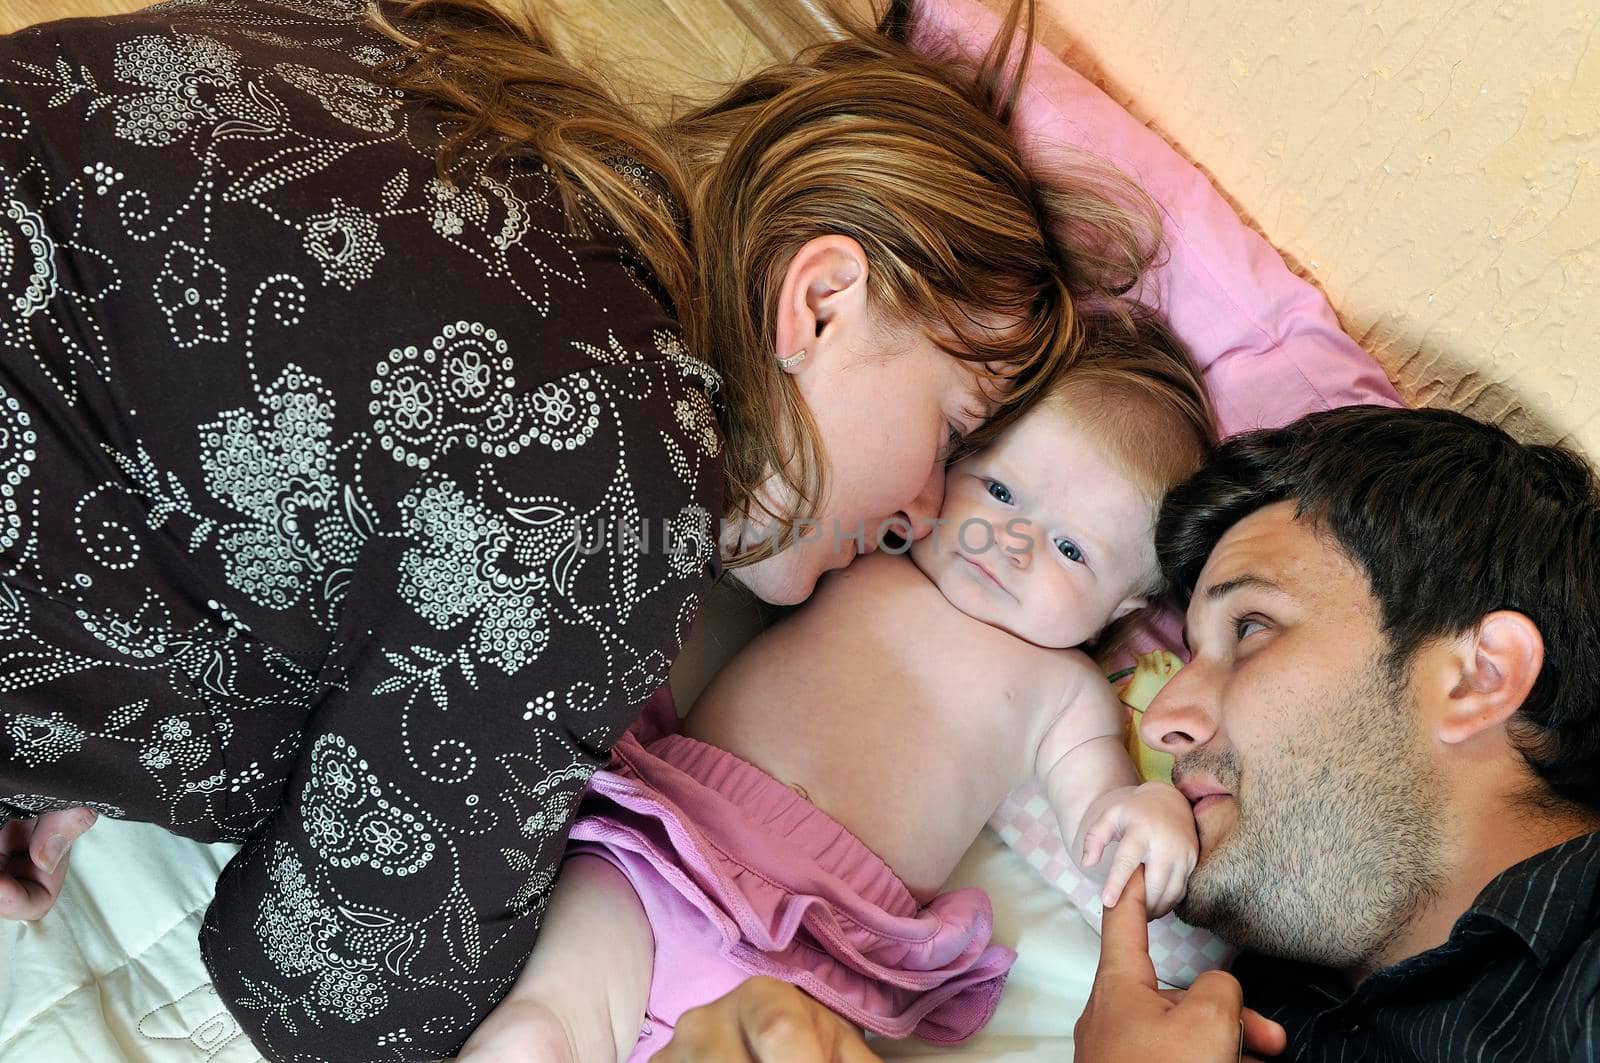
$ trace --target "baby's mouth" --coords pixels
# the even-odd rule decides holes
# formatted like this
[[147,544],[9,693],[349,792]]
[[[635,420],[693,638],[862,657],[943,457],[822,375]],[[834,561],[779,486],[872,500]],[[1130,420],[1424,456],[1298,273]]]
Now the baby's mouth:
[[1001,590],[1005,590],[1004,584],[1003,586],[988,567],[966,554],[960,554],[962,560],[971,565],[985,576],[989,582]]

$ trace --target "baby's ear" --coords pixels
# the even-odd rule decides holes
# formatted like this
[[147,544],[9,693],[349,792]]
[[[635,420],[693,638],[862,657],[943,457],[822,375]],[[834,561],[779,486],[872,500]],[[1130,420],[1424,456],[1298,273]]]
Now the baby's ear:
[[1114,623],[1135,612],[1148,606],[1151,599],[1147,596],[1139,595],[1126,598],[1115,608],[1111,616],[1111,622]]

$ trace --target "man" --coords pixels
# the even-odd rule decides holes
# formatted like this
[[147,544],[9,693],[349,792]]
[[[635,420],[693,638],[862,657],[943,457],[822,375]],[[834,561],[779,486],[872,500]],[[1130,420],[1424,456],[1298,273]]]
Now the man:
[[[1234,439],[1165,503],[1157,538],[1165,573],[1189,602],[1185,637],[1193,658],[1154,702],[1142,723],[1144,740],[1175,755],[1175,781],[1194,804],[1202,851],[1179,914],[1249,950],[1234,968],[1250,1004],[1284,1026],[1294,1059],[1549,1060],[1600,1059],[1600,774],[1594,761],[1600,747],[1600,492],[1587,465],[1562,449],[1520,445],[1497,429],[1448,412],[1354,407],[1313,415],[1286,428]],[[1118,1010],[1137,995],[1101,983],[1080,1025],[1080,1060],[1133,1058]]]
[[[1206,974],[1185,994],[1161,994],[1145,951],[1142,890],[1131,884],[1105,921],[1101,967],[1077,1033],[1077,1061],[1228,1060],[1281,1053],[1296,1060],[1600,1060],[1600,586],[1600,491],[1587,465],[1563,450],[1519,444],[1497,429],[1445,411],[1349,407],[1232,440],[1164,506],[1157,546],[1172,586],[1188,601],[1186,639],[1193,657],[1143,716],[1144,739],[1176,756],[1175,779],[1194,804],[1202,851],[1179,913],[1245,947],[1234,974]],[[851,1061],[874,1059],[844,1025],[789,986],[758,980],[683,1020],[666,1059]]]

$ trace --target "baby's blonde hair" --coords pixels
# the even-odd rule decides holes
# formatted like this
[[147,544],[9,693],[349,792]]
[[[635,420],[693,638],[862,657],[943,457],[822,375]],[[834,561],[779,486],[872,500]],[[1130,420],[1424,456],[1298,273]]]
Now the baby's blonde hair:
[[1216,439],[1212,408],[1199,371],[1181,343],[1158,314],[1142,306],[1126,304],[1113,311],[1085,315],[1086,342],[1077,362],[1061,372],[1044,389],[1041,402],[1061,412],[1100,441],[1156,507],[1168,491],[1197,471]]
[[[1197,472],[1217,440],[1212,408],[1199,371],[1181,343],[1157,312],[1125,301],[1083,315],[1087,341],[1078,361],[1046,384],[1039,402],[1080,426],[1104,446],[1126,475],[1143,491],[1155,514],[1167,492]],[[1140,611],[1112,623],[1095,641],[1095,651],[1104,662],[1123,645]],[[1157,566],[1148,584],[1135,591],[1153,602],[1165,599],[1170,591]]]

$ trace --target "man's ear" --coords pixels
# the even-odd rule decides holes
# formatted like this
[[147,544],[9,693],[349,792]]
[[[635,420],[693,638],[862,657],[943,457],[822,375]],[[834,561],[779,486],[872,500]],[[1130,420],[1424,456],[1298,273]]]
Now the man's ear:
[[[796,251],[786,268],[780,289],[774,328],[775,358],[792,360],[795,373],[828,357],[834,342],[850,331],[847,325],[863,320],[867,306],[867,262],[865,252],[856,240],[839,234],[811,238]],[[804,359],[793,359],[800,350],[808,353]]]
[[1536,625],[1522,613],[1502,609],[1488,614],[1458,640],[1450,657],[1457,681],[1448,694],[1448,702],[1435,728],[1439,740],[1454,745],[1494,727],[1503,725],[1524,702],[1542,670],[1544,655],[1543,639]]

